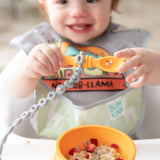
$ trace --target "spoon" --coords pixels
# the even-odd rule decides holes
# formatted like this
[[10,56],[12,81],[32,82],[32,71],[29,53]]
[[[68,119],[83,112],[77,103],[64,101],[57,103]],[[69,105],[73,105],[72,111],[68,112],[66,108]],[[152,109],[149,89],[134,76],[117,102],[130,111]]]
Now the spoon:
[[[107,56],[100,58],[93,58],[92,56],[84,55],[82,56],[84,56],[84,60],[82,64],[82,68],[89,68],[96,67],[104,71],[109,72],[117,72],[117,68],[122,64],[124,63],[124,60],[120,59],[121,58],[116,58],[112,56]],[[63,57],[64,63],[62,67],[71,65],[74,66],[78,66],[78,63],[77,65],[76,60],[75,58],[77,57],[73,57],[69,56],[63,54]]]

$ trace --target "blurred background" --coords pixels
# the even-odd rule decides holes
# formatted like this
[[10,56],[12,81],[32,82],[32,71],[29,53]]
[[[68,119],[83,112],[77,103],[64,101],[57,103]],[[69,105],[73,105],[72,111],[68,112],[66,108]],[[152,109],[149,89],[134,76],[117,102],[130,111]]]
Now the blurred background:
[[[37,3],[39,1],[37,0],[0,0],[0,73],[3,69],[15,55],[17,53],[18,49],[9,45],[9,41],[15,36],[23,33],[30,29],[32,26],[37,24],[43,21],[43,20],[40,15]],[[160,0],[121,0],[119,5],[119,9],[118,10],[122,13],[112,13],[113,19],[113,21],[124,25],[132,28],[136,27],[137,28],[141,28],[149,31],[152,32],[152,37],[148,44],[147,48],[151,48],[160,51],[160,13],[159,9],[160,5]]]

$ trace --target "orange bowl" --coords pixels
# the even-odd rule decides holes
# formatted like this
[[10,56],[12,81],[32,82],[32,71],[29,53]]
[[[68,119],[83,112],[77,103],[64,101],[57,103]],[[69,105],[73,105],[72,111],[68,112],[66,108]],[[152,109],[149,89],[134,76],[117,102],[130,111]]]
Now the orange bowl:
[[83,148],[83,141],[85,140],[89,141],[89,139],[94,138],[96,138],[98,141],[98,145],[110,145],[113,143],[117,144],[119,147],[118,152],[123,156],[123,160],[134,160],[136,155],[136,147],[132,139],[127,135],[121,131],[118,130],[114,128],[98,125],[84,125],[86,126],[81,126],[70,129],[63,133],[58,139],[56,143],[56,151],[52,158],[52,160],[68,160],[65,158],[68,153],[70,149],[76,146],[81,146],[79,147]]

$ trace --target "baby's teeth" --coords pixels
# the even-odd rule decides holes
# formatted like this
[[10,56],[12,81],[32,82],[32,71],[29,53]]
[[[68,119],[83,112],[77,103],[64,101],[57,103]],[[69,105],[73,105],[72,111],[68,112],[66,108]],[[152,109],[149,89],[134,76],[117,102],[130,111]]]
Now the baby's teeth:
[[76,30],[83,30],[83,27],[79,27],[75,26],[73,28]]

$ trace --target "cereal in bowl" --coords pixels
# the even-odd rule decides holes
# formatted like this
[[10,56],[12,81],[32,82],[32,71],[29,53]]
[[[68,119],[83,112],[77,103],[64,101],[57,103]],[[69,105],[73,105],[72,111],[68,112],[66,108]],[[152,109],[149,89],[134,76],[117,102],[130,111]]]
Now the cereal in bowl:
[[122,155],[118,152],[118,147],[120,147],[116,144],[111,144],[110,146],[106,145],[102,145],[98,146],[98,142],[97,139],[92,138],[91,140],[90,138],[90,142],[86,141],[84,141],[84,149],[82,149],[78,146],[77,146],[69,151],[67,156],[67,160],[123,160],[123,159]]

